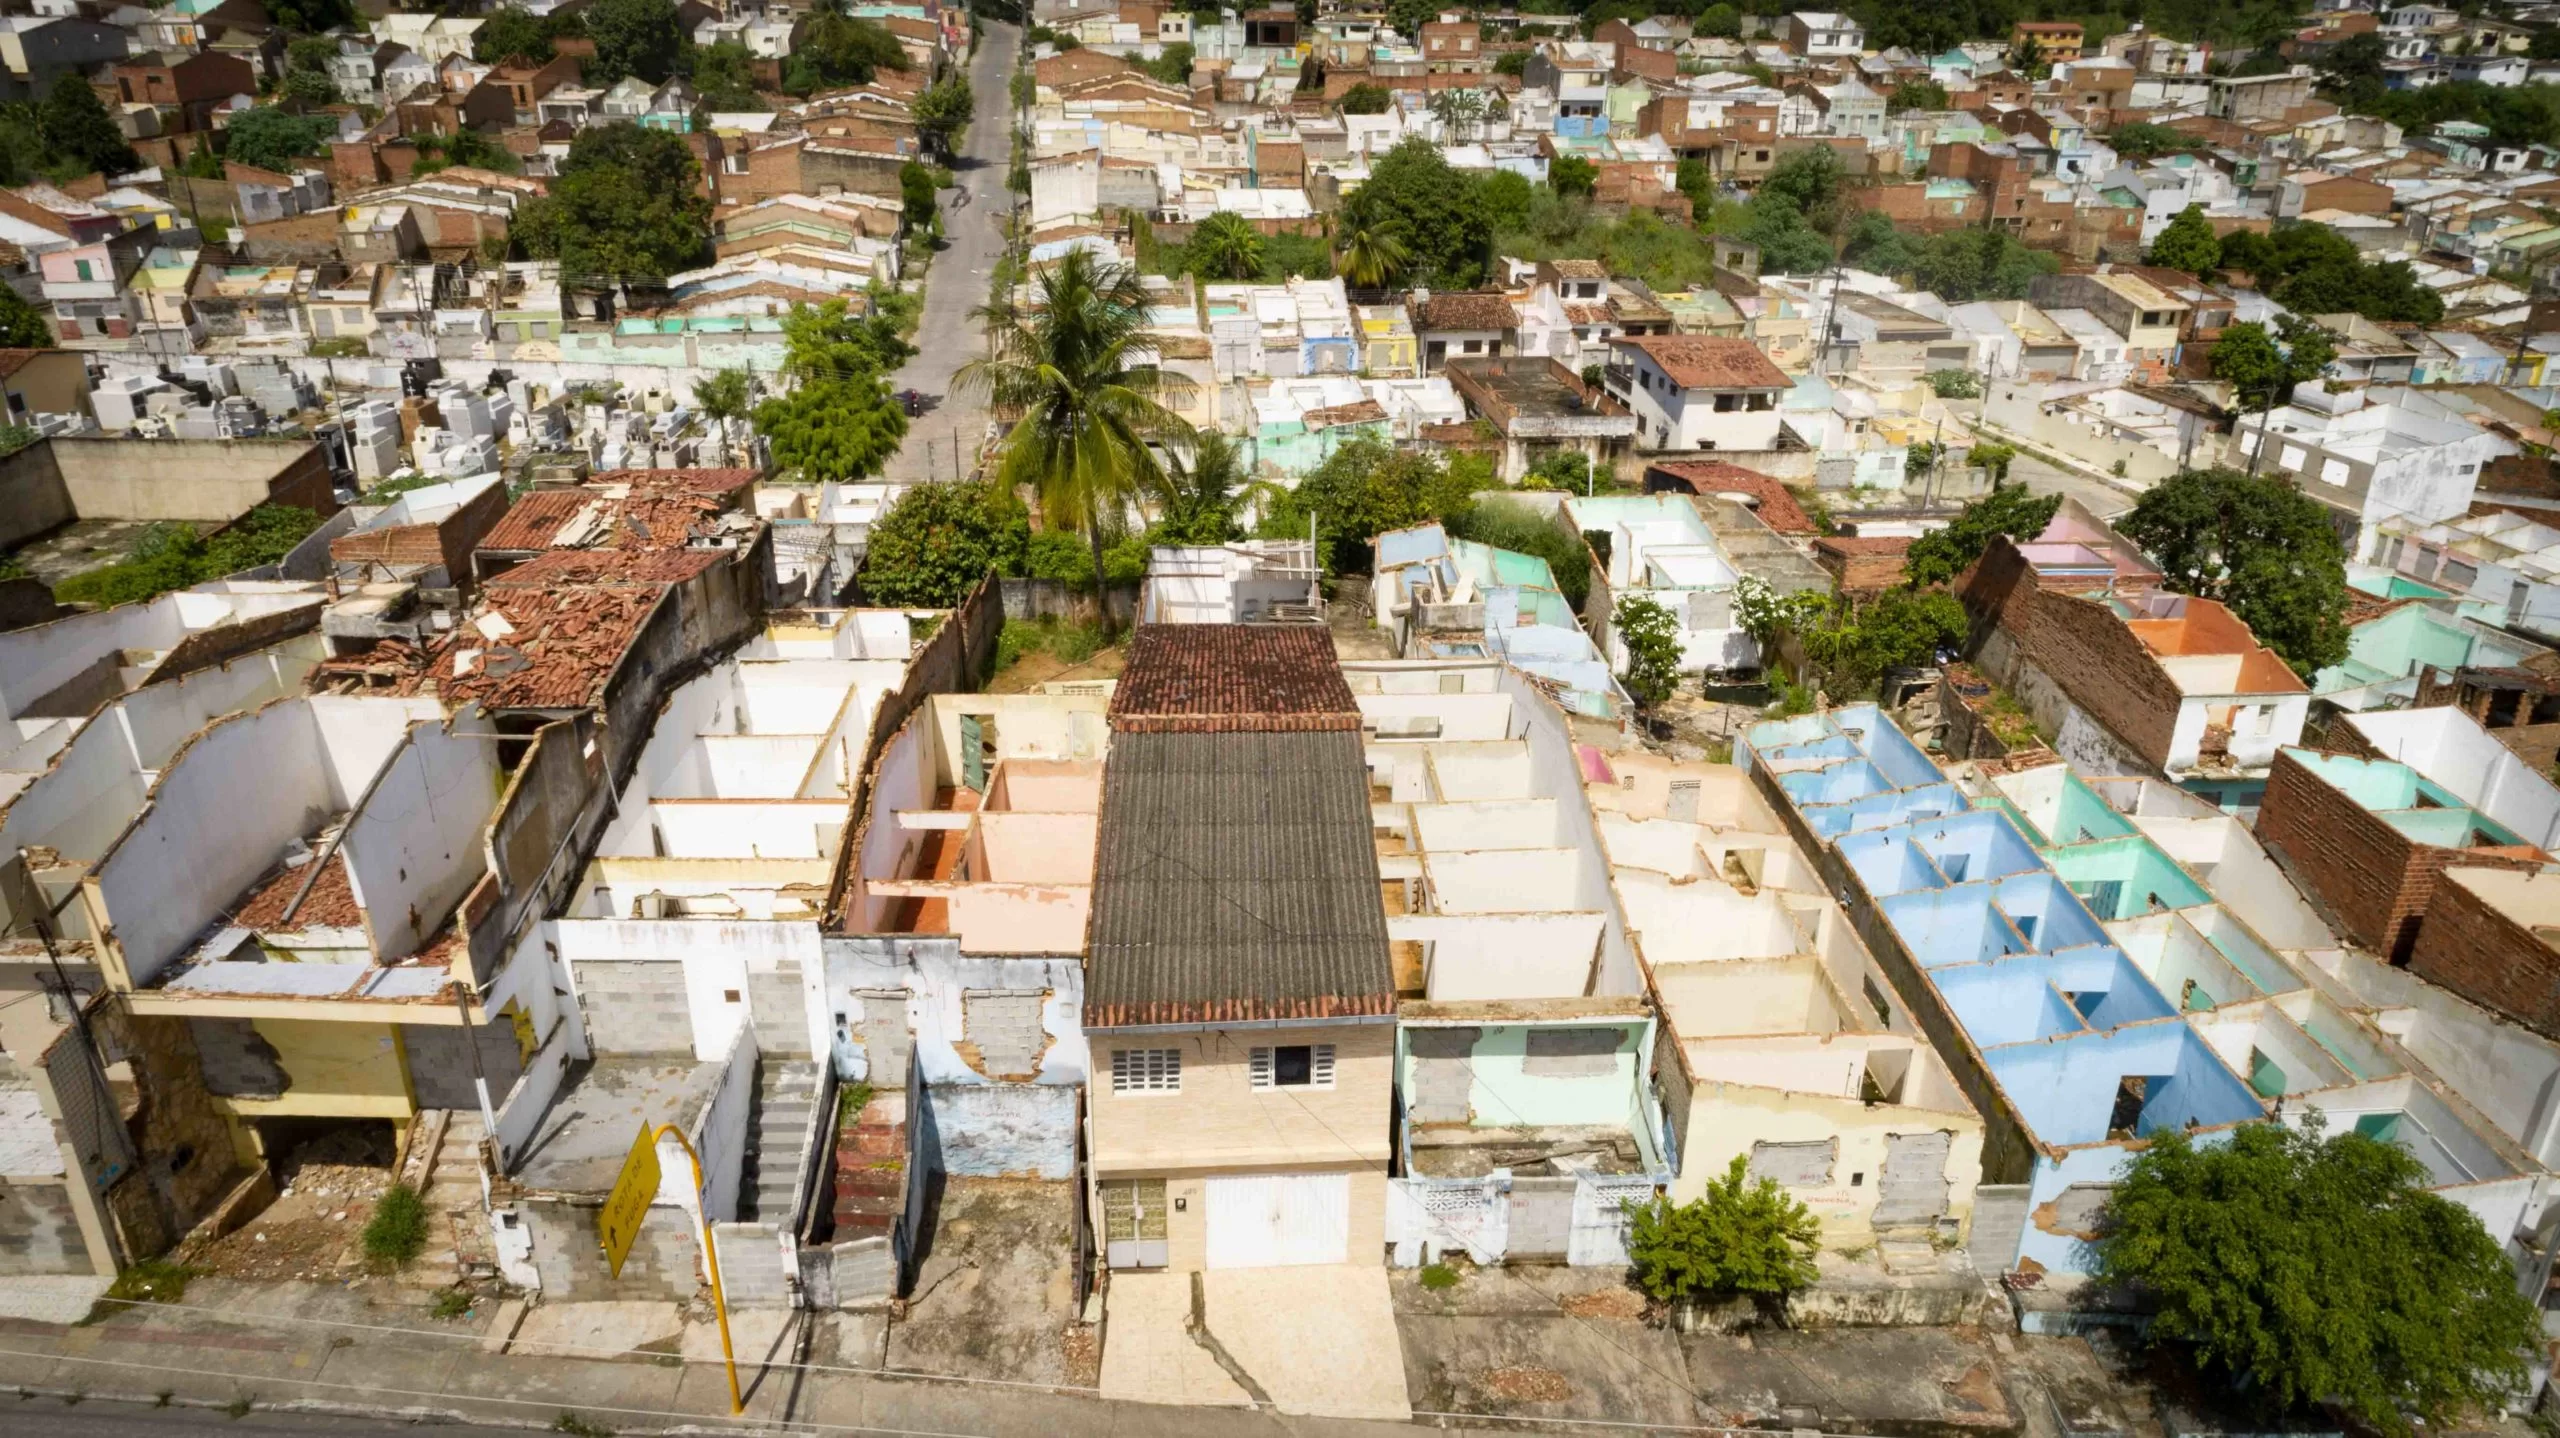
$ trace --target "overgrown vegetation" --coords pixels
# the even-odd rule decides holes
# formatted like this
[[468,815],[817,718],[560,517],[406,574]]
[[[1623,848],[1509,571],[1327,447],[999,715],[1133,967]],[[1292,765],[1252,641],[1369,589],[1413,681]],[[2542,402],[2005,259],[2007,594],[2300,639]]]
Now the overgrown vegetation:
[[1703,1196],[1680,1206],[1659,1195],[1645,1203],[1630,1203],[1629,1253],[1637,1286],[1655,1300],[1677,1303],[1742,1296],[1773,1303],[1814,1282],[1820,1225],[1808,1208],[1772,1179],[1749,1179],[1745,1157],[1735,1154],[1722,1178],[1711,1179]]
[[379,1266],[404,1266],[424,1251],[428,1233],[428,1211],[416,1188],[396,1181],[380,1196],[361,1234],[360,1243],[367,1258]]
[[1681,651],[1679,622],[1666,607],[1642,594],[1629,594],[1618,599],[1612,618],[1614,633],[1627,655],[1626,665],[1619,675],[1622,686],[1641,709],[1651,710],[1667,700],[1677,691]]
[[2245,1125],[2211,1145],[2164,1124],[2131,1157],[2111,1194],[2097,1248],[2099,1279],[2138,1290],[2155,1314],[2148,1340],[2173,1347],[2243,1403],[2275,1416],[2333,1403],[2373,1430],[2395,1435],[2454,1426],[2523,1392],[2528,1362],[2541,1341],[2537,1310],[2521,1295],[2502,1245],[2471,1212],[2429,1190],[2433,1178],[2409,1151],[2357,1131],[2324,1136],[2316,1112],[2302,1129],[2279,1123]]
[[146,1259],[122,1270],[103,1295],[100,1308],[91,1315],[93,1320],[115,1311],[114,1305],[142,1303],[171,1304],[182,1302],[193,1274],[187,1266],[164,1259]]
[[1450,516],[1444,523],[1450,536],[1545,560],[1554,576],[1557,590],[1578,615],[1589,591],[1590,551],[1585,543],[1541,516],[1496,499],[1474,504]]
[[1000,673],[1031,653],[1044,653],[1069,666],[1085,663],[1106,644],[1106,637],[1099,625],[1052,619],[1030,621],[1008,620],[999,634],[993,667]]
[[1919,586],[1950,584],[1979,558],[1995,536],[2024,541],[2041,534],[2059,510],[2061,494],[2034,496],[2022,486],[2002,487],[1965,505],[1947,525],[1916,538],[1905,553],[1905,582]]
[[1494,487],[1492,465],[1482,457],[1462,454],[1448,456],[1399,450],[1385,441],[1364,435],[1344,444],[1270,504],[1257,531],[1265,537],[1291,539],[1309,536],[1312,521],[1319,561],[1332,573],[1369,573],[1371,545],[1375,535],[1432,520],[1446,521],[1468,507],[1476,492]]
[[2224,602],[2258,639],[2304,678],[2346,659],[2349,637],[2345,619],[2348,602],[2343,551],[2326,507],[2279,476],[2254,477],[2226,467],[2183,473],[2146,490],[2116,528],[2150,555],[2171,590]]
[[1424,1289],[1435,1292],[1445,1292],[1458,1286],[1462,1275],[1458,1269],[1446,1263],[1424,1264],[1418,1273],[1418,1281]]
[[710,201],[698,191],[699,166],[681,136],[618,121],[580,130],[546,196],[529,201],[518,212],[510,233],[528,257],[559,260],[563,287],[590,291],[662,284],[667,276],[699,265],[709,250]]
[[320,524],[316,513],[296,506],[260,505],[209,540],[184,523],[155,524],[140,537],[129,559],[68,578],[54,587],[57,600],[106,608],[136,602],[168,592],[277,562]]

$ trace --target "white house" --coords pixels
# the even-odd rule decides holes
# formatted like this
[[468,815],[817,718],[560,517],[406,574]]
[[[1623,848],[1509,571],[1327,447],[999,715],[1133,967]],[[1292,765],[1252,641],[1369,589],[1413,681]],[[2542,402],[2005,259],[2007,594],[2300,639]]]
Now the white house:
[[1793,387],[1790,378],[1750,341],[1734,338],[1674,334],[1619,337],[1611,342],[1616,358],[1606,370],[1607,387],[1638,416],[1638,447],[1653,450],[1766,450],[1775,447],[1780,429],[1779,399]]
[[2291,402],[2254,422],[2243,422],[2235,438],[2236,464],[2246,466],[2254,453],[2259,471],[2291,475],[2305,491],[2341,513],[2350,552],[2360,559],[2372,558],[2372,535],[2385,521],[2420,527],[2466,515],[2484,468],[2493,459],[2518,452],[2514,442],[2476,426],[2418,391],[2393,387],[2361,389],[2335,394],[2308,384],[2296,389]]

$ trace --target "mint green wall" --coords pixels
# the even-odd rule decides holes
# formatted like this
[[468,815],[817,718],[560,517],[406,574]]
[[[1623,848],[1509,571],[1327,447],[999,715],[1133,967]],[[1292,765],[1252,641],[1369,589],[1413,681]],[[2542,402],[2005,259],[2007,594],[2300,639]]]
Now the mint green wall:
[[2148,839],[2137,836],[2057,849],[2048,855],[2055,873],[2076,891],[2085,892],[2093,884],[2112,881],[2120,885],[2113,911],[2097,914],[2103,920],[2139,917],[2153,911],[2149,900],[2156,895],[2164,909],[2180,909],[2207,902],[2211,896]]
[[[1635,1135],[1648,1166],[1659,1166],[1642,1067],[1652,1022],[1647,1019],[1612,1019],[1538,1025],[1496,1024],[1483,1026],[1471,1056],[1472,1081],[1470,1096],[1474,1127],[1625,1126]],[[1585,1078],[1526,1073],[1527,1037],[1532,1028],[1608,1028],[1618,1030],[1621,1038],[1610,1071]],[[1412,1084],[1410,1047],[1399,1037],[1400,1084],[1410,1093]]]

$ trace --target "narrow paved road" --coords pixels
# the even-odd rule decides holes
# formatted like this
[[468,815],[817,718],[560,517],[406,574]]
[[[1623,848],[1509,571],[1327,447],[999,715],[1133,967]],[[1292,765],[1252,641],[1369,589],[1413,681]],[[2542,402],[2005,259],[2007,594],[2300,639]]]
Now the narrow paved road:
[[894,388],[918,390],[937,403],[913,422],[905,444],[887,467],[883,478],[900,481],[953,477],[957,453],[963,466],[985,431],[981,407],[950,395],[951,375],[981,351],[981,331],[969,312],[987,299],[990,274],[1005,245],[1001,225],[1015,202],[1005,183],[1010,149],[1010,83],[1023,32],[1016,26],[988,20],[969,74],[976,112],[954,169],[956,187],[941,196],[946,247],[933,258],[927,279],[922,318],[916,340],[920,351],[896,374]]

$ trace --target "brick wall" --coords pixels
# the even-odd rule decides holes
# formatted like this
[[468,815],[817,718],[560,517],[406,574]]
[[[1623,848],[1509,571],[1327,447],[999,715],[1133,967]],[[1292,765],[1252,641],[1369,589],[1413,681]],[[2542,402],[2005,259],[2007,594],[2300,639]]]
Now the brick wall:
[[[2447,848],[2415,842],[2318,776],[2291,751],[2279,751],[2260,807],[2258,836],[2289,860],[2301,882],[2323,901],[2355,941],[2400,963],[2409,962],[2443,870],[2456,864],[2533,871],[2539,863],[2511,853]],[[2350,726],[2334,725],[2331,732],[2351,731]]]
[[328,550],[333,563],[345,564],[372,562],[393,565],[443,565],[455,584],[467,583],[471,575],[470,555],[474,547],[505,512],[510,502],[504,485],[493,486],[438,523],[395,526],[349,534],[332,541]]
[[2155,766],[2165,766],[2182,699],[2174,683],[2121,620],[2104,604],[2039,589],[2024,557],[2003,537],[1958,581],[1957,592],[1977,618],[2008,632],[2023,659],[2058,683],[2074,704]]
[[2410,956],[2409,968],[2424,978],[2551,1037],[2560,1038],[2560,954],[2527,927],[2491,907],[2460,883],[2436,883]]

